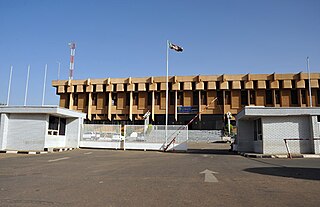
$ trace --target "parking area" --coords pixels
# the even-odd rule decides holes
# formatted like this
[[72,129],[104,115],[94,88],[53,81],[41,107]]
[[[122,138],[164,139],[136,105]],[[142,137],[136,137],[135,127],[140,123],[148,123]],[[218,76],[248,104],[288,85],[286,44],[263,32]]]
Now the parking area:
[[215,151],[211,145],[195,144],[188,153],[166,153],[151,151],[123,151],[96,149],[80,149],[71,151],[38,155],[14,155],[0,154],[0,206],[318,206],[320,199],[318,195],[320,188],[320,164],[319,159],[250,159],[232,153],[228,153],[226,145],[219,145],[220,149]]

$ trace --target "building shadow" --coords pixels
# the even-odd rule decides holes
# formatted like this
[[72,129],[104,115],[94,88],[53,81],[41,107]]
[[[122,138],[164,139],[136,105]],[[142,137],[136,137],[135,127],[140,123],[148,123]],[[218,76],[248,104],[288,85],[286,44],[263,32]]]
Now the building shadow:
[[261,167],[257,168],[248,168],[243,171],[247,172],[254,173],[265,175],[268,175],[275,176],[292,178],[310,180],[320,180],[320,168],[308,168],[290,167]]

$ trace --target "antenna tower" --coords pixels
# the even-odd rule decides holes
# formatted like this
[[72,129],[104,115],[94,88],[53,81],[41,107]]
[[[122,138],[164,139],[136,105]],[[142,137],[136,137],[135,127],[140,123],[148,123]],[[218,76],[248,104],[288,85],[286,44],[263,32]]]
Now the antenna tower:
[[70,56],[70,69],[69,76],[69,80],[72,80],[73,78],[74,64],[74,60],[75,52],[76,44],[73,42],[72,42],[68,44],[71,51]]

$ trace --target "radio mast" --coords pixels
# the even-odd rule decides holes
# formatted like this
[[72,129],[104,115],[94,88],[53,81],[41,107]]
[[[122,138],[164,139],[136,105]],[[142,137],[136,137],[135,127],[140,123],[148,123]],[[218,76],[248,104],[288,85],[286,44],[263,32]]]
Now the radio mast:
[[74,60],[75,52],[76,44],[73,42],[72,42],[68,44],[71,51],[70,56],[70,67],[69,76],[69,80],[72,80],[73,78],[74,64]]

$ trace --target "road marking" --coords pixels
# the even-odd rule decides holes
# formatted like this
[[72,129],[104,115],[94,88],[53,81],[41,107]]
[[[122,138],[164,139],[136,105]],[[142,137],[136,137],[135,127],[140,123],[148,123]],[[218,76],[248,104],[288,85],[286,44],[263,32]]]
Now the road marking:
[[86,155],[92,154],[92,152],[85,152],[87,153],[83,153]]
[[60,158],[52,160],[48,160],[48,162],[54,162],[63,160],[70,159],[70,157],[62,157],[64,158]]
[[207,169],[199,173],[201,174],[205,174],[205,177],[204,182],[219,182],[218,179],[212,174],[218,174],[217,172],[211,171]]

